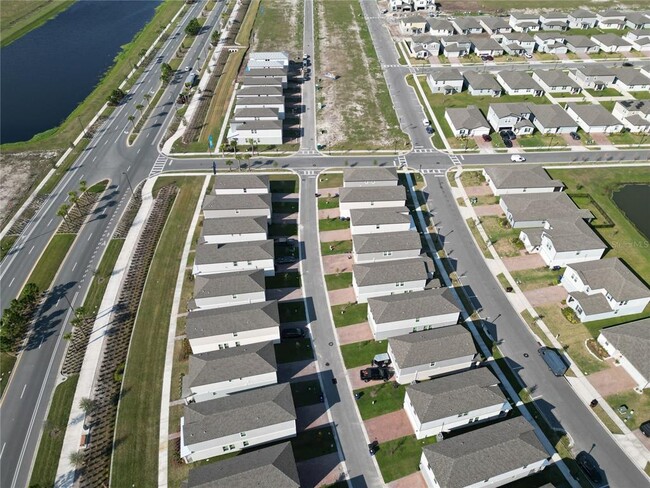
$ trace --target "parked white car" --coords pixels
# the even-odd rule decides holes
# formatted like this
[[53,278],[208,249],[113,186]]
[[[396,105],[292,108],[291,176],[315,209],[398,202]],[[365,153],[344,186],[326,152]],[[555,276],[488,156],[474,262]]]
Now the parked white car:
[[521,155],[520,155],[515,154],[511,155],[511,161],[514,162],[522,162],[526,161],[526,158]]

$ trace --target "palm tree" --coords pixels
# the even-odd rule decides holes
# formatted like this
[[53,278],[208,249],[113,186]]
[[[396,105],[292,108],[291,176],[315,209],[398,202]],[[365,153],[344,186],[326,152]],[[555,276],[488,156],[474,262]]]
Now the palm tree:
[[85,458],[84,454],[80,451],[76,451],[69,454],[69,461],[72,466],[76,469],[78,469],[84,466],[85,462]]
[[76,191],[70,191],[69,193],[68,191],[69,200],[72,205],[71,209],[75,209],[75,213],[79,218],[83,218],[83,213],[81,211],[80,204],[80,200],[78,195]]
[[231,168],[233,164],[233,161],[232,160],[228,160],[224,163],[228,166],[229,170],[230,172],[231,170]]
[[144,107],[145,106],[141,104],[137,104],[135,107],[138,111],[142,112],[142,111]]
[[80,180],[79,183],[79,192],[82,194],[86,192],[88,188],[87,187],[87,181],[85,180]]
[[220,145],[220,149],[222,156],[222,158],[225,152],[228,147],[228,144],[224,142]]
[[135,116],[131,115],[130,115],[126,118],[132,123],[133,127],[134,128],[135,128],[134,119],[135,121]]
[[229,142],[230,147],[232,148],[235,154],[235,158],[237,154],[238,144],[238,143],[237,139],[232,138]]
[[256,146],[254,138],[248,138],[247,141],[248,145],[249,144],[251,151],[252,154],[256,153],[255,152],[255,148]]
[[70,206],[67,204],[62,204],[57,211],[57,216],[61,217],[67,225],[67,222],[68,224],[67,217]]
[[238,167],[238,171],[241,171],[241,159],[242,159],[241,155],[236,153],[235,156],[236,162],[237,160]]
[[148,93],[143,96],[143,97],[147,102],[147,104],[149,104],[151,100],[152,96],[152,95]]

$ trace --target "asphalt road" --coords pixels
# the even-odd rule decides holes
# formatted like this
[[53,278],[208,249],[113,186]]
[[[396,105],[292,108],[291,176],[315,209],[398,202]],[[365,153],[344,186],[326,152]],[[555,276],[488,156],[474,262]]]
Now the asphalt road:
[[[345,381],[346,369],[337,346],[337,339],[328,304],[320,257],[320,248],[317,222],[318,220],[315,194],[317,190],[317,175],[303,175],[301,177],[300,200],[300,218],[301,234],[304,246],[304,260],[302,264],[304,289],[309,311],[310,328],[328,408],[347,468],[347,474],[353,488],[377,487],[382,485],[382,479],[369,453],[361,422],[357,414],[354,396]],[[332,383],[333,378],[337,380],[336,384]]]
[[304,0],[304,7],[303,30],[303,53],[307,55],[311,74],[308,78],[302,85],[302,104],[304,109],[301,115],[301,123],[302,133],[299,154],[316,154],[317,143],[316,124],[316,105],[314,73],[318,72],[315,63],[314,38],[313,7],[313,0]]
[[487,323],[487,328],[495,339],[503,341],[499,346],[513,370],[531,390],[536,405],[553,427],[569,432],[575,443],[574,455],[581,451],[590,451],[605,473],[607,483],[613,487],[628,488],[648,486],[648,481],[588,410],[589,409],[574,392],[564,377],[555,377],[537,352],[539,346],[527,327],[507,299],[499,283],[494,279],[463,220],[452,196],[446,177],[426,176],[428,203],[448,256],[455,261],[457,272],[469,294],[481,309],[481,315]]
[[[17,296],[60,220],[55,212],[67,198],[68,191],[77,190],[79,181],[85,179],[90,184],[109,178],[111,186],[87,224],[83,226],[60,269],[51,290],[37,316],[34,331],[16,366],[0,407],[0,485],[4,487],[21,487],[27,485],[43,423],[53,389],[56,385],[66,345],[62,338],[70,328],[69,321],[72,309],[82,304],[92,278],[92,272],[97,268],[105,246],[119,220],[119,216],[130,194],[130,184],[134,185],[148,177],[159,155],[157,144],[173,112],[173,104],[183,85],[184,76],[170,85],[151,115],[139,137],[131,147],[125,145],[131,125],[127,116],[138,115],[135,105],[145,104],[144,93],[155,93],[160,85],[160,61],[154,60],[131,89],[127,98],[101,126],[86,149],[26,228],[13,249],[0,266],[4,303]],[[204,47],[209,41],[210,26],[214,25],[223,7],[221,1],[207,21],[204,30],[186,58],[194,63],[200,55],[205,55]],[[171,59],[182,40],[183,34],[169,38],[159,53],[165,61]],[[190,7],[176,31],[182,31],[188,20],[199,15],[205,3],[201,2]]]

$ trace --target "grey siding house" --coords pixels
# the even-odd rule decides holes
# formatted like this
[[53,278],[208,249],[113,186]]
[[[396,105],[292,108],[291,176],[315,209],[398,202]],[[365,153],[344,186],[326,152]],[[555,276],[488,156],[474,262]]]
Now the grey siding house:
[[395,186],[398,184],[397,171],[394,167],[385,167],[378,168],[368,167],[366,168],[357,168],[347,169],[344,171],[343,186],[346,187],[384,186]]
[[411,231],[404,231],[400,232],[391,232],[372,234],[361,234],[353,235],[353,255],[355,263],[360,263],[412,258],[417,258],[421,252],[421,242],[419,233]]
[[267,238],[268,222],[266,217],[235,217],[231,218],[207,218],[203,220],[200,242],[211,244],[222,244],[236,242],[247,242],[264,240]]
[[424,289],[428,279],[433,278],[434,267],[430,260],[422,258],[407,259],[368,263],[361,263],[353,265],[353,286],[358,303],[366,303],[369,298],[415,291]]
[[265,300],[265,275],[263,270],[253,270],[249,271],[223,273],[207,276],[209,277],[197,276],[195,280],[194,295],[188,306],[190,310],[199,309],[206,309],[239,305],[250,303],[261,302]]
[[271,194],[239,194],[217,195],[208,195],[204,198],[203,207],[204,218],[252,217],[256,217],[263,216],[270,220],[271,214]]
[[407,207],[402,206],[400,207],[359,209],[352,209],[350,212],[350,227],[352,235],[391,232],[407,231],[415,229],[415,225]]

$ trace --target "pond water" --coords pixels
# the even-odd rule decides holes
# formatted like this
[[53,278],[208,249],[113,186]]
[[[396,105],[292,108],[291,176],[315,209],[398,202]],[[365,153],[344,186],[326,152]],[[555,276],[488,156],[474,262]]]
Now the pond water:
[[37,134],[57,126],[88,96],[121,50],[121,46],[128,43],[151,19],[160,0],[79,0],[71,7],[40,27],[0,50],[0,93],[2,102],[0,106],[0,143],[4,143],[28,140]]
[[647,211],[650,206],[650,185],[646,184],[632,184],[624,186],[613,194],[613,199],[617,206],[624,212],[627,217],[647,239],[650,239],[650,213]]

